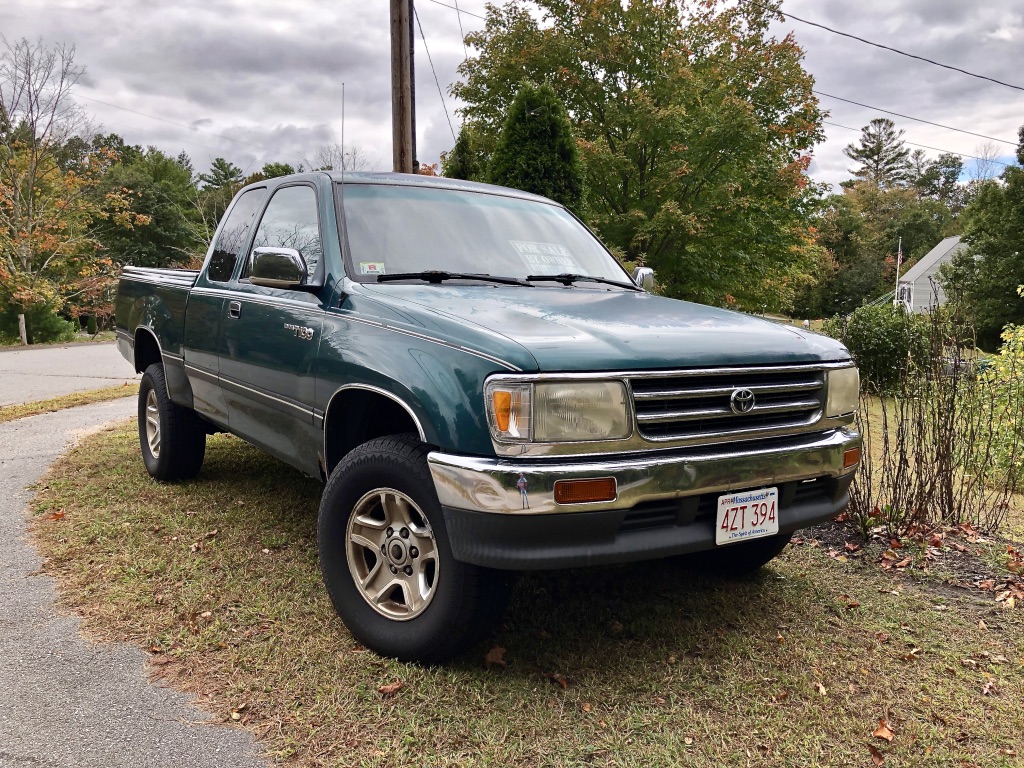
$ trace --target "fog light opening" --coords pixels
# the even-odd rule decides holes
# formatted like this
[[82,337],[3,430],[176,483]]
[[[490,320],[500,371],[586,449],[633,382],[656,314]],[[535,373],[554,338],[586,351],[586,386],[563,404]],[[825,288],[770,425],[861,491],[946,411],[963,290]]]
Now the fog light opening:
[[558,480],[554,485],[554,500],[560,504],[572,504],[598,502],[614,501],[617,496],[616,478],[598,478],[596,479],[574,480]]

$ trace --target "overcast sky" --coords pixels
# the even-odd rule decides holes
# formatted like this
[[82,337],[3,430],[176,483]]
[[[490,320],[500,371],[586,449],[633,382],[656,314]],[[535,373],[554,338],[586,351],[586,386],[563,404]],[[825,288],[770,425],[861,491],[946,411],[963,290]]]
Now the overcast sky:
[[[299,162],[321,145],[341,140],[341,82],[346,82],[346,144],[361,147],[381,170],[391,168],[388,0],[0,0],[0,32],[9,40],[25,37],[76,45],[76,61],[88,69],[75,95],[106,131],[119,133],[131,143],[156,146],[171,154],[185,149],[200,172],[216,157],[225,156],[250,173],[269,161]],[[806,66],[823,92],[1013,142],[1024,119],[1024,93],[900,56],[793,21],[778,25],[780,35],[792,29],[806,52]],[[787,0],[784,9],[804,18],[1017,85],[1024,85],[1024,2],[1014,0]],[[446,92],[464,55],[458,14],[429,0],[417,0],[417,7],[455,131],[460,127],[456,104]],[[419,160],[432,163],[454,143],[422,43],[417,34],[417,108]],[[810,174],[833,184],[847,177],[850,163],[841,150],[858,133],[826,125],[827,141],[817,148]],[[984,139],[893,117],[910,142],[972,155]],[[858,129],[879,112],[822,98],[832,122]],[[462,10],[483,14],[486,0],[457,0]],[[465,32],[482,27],[482,20],[462,14]],[[1013,159],[1013,145],[997,143],[1003,162]]]

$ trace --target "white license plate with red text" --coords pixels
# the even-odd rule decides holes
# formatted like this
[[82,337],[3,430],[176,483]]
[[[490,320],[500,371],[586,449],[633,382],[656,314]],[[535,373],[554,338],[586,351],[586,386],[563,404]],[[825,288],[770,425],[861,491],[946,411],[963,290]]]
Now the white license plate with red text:
[[772,487],[720,496],[718,502],[716,524],[716,545],[728,544],[777,534],[779,530],[778,513],[778,488]]

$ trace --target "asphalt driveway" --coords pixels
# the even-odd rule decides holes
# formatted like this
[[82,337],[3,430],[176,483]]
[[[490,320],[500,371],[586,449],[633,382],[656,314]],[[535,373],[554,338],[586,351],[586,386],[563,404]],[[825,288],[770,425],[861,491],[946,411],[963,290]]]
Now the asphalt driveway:
[[[48,466],[80,435],[135,414],[135,398],[125,398],[13,421],[0,425],[0,768],[220,768],[256,768],[264,765],[252,735],[242,729],[210,723],[207,716],[189,703],[188,696],[148,682],[144,654],[140,649],[122,644],[93,644],[80,637],[78,619],[56,610],[54,579],[41,573],[42,560],[26,537],[30,488],[45,472]],[[104,353],[92,346],[83,349],[85,357]],[[0,353],[0,364],[8,363],[11,353]]]
[[0,349],[0,406],[43,400],[76,392],[108,387],[140,378],[129,364],[120,354],[113,342],[27,348],[18,347]]

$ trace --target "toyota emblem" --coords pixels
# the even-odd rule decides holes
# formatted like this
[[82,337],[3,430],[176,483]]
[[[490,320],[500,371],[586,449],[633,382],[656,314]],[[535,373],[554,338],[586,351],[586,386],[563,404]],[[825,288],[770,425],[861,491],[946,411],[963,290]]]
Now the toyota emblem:
[[755,395],[750,389],[737,389],[732,392],[730,399],[730,408],[736,414],[747,414],[752,410],[755,404]]

